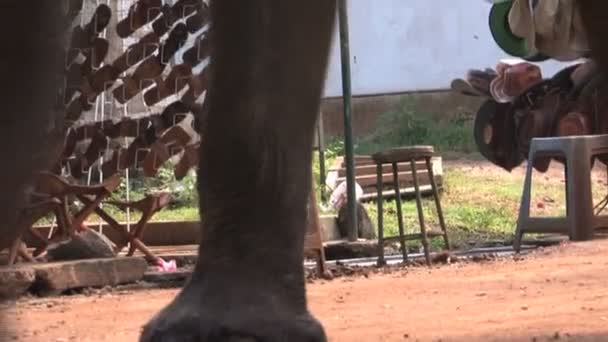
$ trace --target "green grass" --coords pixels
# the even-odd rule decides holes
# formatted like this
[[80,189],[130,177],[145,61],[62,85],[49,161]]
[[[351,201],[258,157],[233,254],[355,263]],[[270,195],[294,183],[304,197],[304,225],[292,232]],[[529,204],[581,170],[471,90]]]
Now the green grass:
[[[496,170],[485,173],[481,171],[474,172],[450,166],[447,161],[444,170],[444,183],[441,202],[450,239],[454,247],[463,248],[490,241],[503,241],[508,242],[512,239],[515,228],[523,182],[522,175],[513,175]],[[531,209],[533,215],[542,215],[547,216],[565,214],[563,184],[555,180],[547,180],[535,174],[533,195],[533,203]],[[170,207],[156,214],[154,221],[191,221],[199,219],[197,205]],[[402,204],[406,233],[418,232],[418,215],[414,199],[404,199]],[[383,203],[385,236],[398,234],[398,228],[395,200],[390,200]],[[423,198],[423,213],[427,227],[439,231],[439,223],[432,198]],[[103,208],[118,221],[126,221],[126,214],[106,204]],[[374,225],[377,226],[377,206],[374,201],[364,205]],[[594,187],[594,197],[597,202],[605,194],[600,187]],[[541,211],[535,204],[538,199],[550,200]],[[434,247],[442,246],[442,238],[435,238],[432,242]],[[92,214],[88,224],[97,224],[98,218]],[[139,218],[138,213],[131,213],[131,222],[136,222]],[[420,247],[418,243],[411,242],[410,248]],[[48,219],[39,223],[49,223]]]
[[[441,202],[450,239],[455,247],[460,248],[492,241],[509,243],[514,236],[523,186],[523,173],[518,173],[514,175],[494,169],[494,171],[485,173],[481,171],[474,172],[447,166],[444,171],[444,190],[441,195]],[[535,172],[533,179],[532,199],[530,210],[532,216],[552,217],[565,215],[565,186],[561,179],[544,177]],[[398,232],[398,228],[395,202],[391,200],[384,203],[384,223],[386,234],[395,236]],[[417,208],[413,199],[403,202],[404,219],[406,232],[418,232]],[[439,224],[434,203],[431,199],[423,199],[423,213],[428,226],[438,230]],[[593,186],[593,199],[596,204],[607,194],[605,185]],[[364,204],[372,220],[377,225],[377,203]],[[442,245],[440,239],[436,239],[433,243],[435,247]],[[535,234],[528,237],[534,238]]]
[[[458,247],[495,240],[508,241],[512,239],[515,230],[523,184],[523,174],[514,175],[494,168],[492,172],[472,172],[457,168],[444,167],[444,191],[441,196],[445,220],[451,240]],[[369,154],[392,147],[422,144],[433,145],[445,161],[453,156],[474,155],[476,159],[484,160],[477,152],[473,137],[473,119],[470,114],[459,114],[447,117],[436,113],[424,113],[415,110],[416,106],[407,98],[393,110],[380,116],[374,132],[357,140],[355,148],[356,153]],[[535,173],[532,194],[531,214],[541,216],[561,216],[565,214],[564,185],[559,179],[547,179]],[[413,200],[403,202],[404,221],[407,232],[413,232],[418,230],[417,208]],[[384,204],[384,219],[386,234],[395,235],[398,229],[395,205],[394,201],[389,201]],[[438,221],[433,200],[423,199],[424,216],[428,226],[438,229]],[[376,203],[369,203],[365,205],[373,223],[377,225],[377,210]],[[594,187],[594,198],[597,203],[605,194],[605,187]],[[343,155],[343,149],[340,144],[333,144],[336,153]],[[433,243],[437,245],[441,241],[436,239]]]
[[[495,239],[507,239],[512,233],[516,216],[517,203],[521,190],[521,181],[502,182],[488,179],[472,180],[465,174],[456,170],[444,170],[444,191],[441,199],[446,223],[451,237],[455,244],[462,245],[470,240],[475,241]],[[442,155],[468,155],[476,152],[472,131],[473,123],[472,116],[463,113],[448,117],[433,113],[423,113],[415,110],[416,106],[410,99],[405,99],[393,110],[385,113],[379,117],[374,132],[357,140],[354,152],[361,154],[368,154],[394,147],[423,144],[432,145]],[[397,235],[398,228],[395,202],[391,200],[384,203],[384,225],[388,235]],[[404,220],[406,232],[418,231],[418,216],[415,201],[409,200],[403,203]],[[427,226],[438,230],[439,224],[433,200],[423,199],[423,212]],[[364,204],[375,226],[377,223],[377,206],[375,202]],[[343,155],[343,145],[333,142],[333,154]],[[489,205],[489,195],[494,203],[499,202],[505,205]],[[440,244],[442,239],[435,239],[434,245]]]
[[356,152],[362,154],[369,154],[392,147],[423,144],[432,145],[440,152],[450,152],[471,153],[476,151],[472,132],[473,122],[472,118],[463,113],[449,117],[443,117],[436,114],[416,112],[413,104],[406,98],[392,111],[382,114],[377,121],[375,131],[371,134],[358,140],[355,147]]
[[[178,207],[168,208],[156,213],[152,220],[153,221],[195,221],[199,220],[198,207],[191,206],[193,207]],[[127,213],[117,209],[109,205],[106,205],[102,207],[109,215],[119,222],[127,222]],[[100,223],[100,218],[95,214],[91,214],[87,220],[87,224],[94,225]],[[130,216],[130,222],[133,223],[138,221],[141,216],[138,212],[131,211]],[[53,222],[53,216],[49,216],[40,220],[36,225],[45,225]]]
[[[450,166],[450,162],[444,162],[444,188],[441,197],[445,220],[453,247],[463,247],[495,240],[508,241],[512,239],[516,224],[523,182],[521,173],[514,175],[494,168],[490,173]],[[433,144],[445,160],[454,155],[470,155],[476,151],[472,136],[472,119],[465,114],[448,117],[416,112],[408,101],[404,101],[396,109],[381,116],[373,133],[357,140],[356,153],[366,154],[396,146],[423,144]],[[156,214],[153,220],[162,221],[190,221],[199,219],[196,186],[196,175],[192,173],[182,181],[176,181],[170,168],[163,167],[156,179],[145,179],[134,174],[130,185],[132,199],[139,199],[148,191],[155,189],[169,190],[174,194],[175,200],[170,207]],[[532,195],[533,200],[531,211],[533,215],[552,216],[565,214],[564,185],[559,179],[550,179],[536,175]],[[403,209],[406,232],[418,232],[417,208],[414,200],[404,200]],[[384,222],[387,235],[396,235],[398,230],[395,202],[391,200],[384,203]],[[326,143],[326,168],[330,167],[336,158],[344,154],[344,143],[335,139]],[[423,202],[424,217],[428,227],[438,230],[439,224],[433,200],[426,198]],[[107,205],[103,208],[119,221],[126,221],[126,213]],[[375,227],[377,223],[377,208],[375,203],[366,203],[365,207]],[[313,174],[318,185],[320,179],[318,157],[316,151],[313,160]],[[597,203],[606,193],[605,185],[594,188],[594,198]],[[126,199],[126,184],[123,183],[113,197],[117,199]],[[139,214],[131,213],[131,223],[139,220]],[[321,204],[321,188],[317,187],[317,201]],[[93,214],[89,223],[96,224],[99,219]],[[441,239],[434,239],[433,246],[441,246]],[[323,209],[323,204],[320,211],[323,215],[331,212]],[[38,223],[50,223],[48,218]],[[542,202],[543,208],[538,207],[537,202]],[[480,159],[480,155],[474,155],[476,159]]]
[[[490,240],[508,240],[512,235],[514,230],[518,203],[517,193],[521,191],[521,185],[516,182],[497,182],[481,183],[479,179],[474,179],[458,170],[445,170],[444,175],[444,190],[441,195],[441,203],[449,236],[454,247],[465,247],[470,243],[484,242]],[[414,199],[403,202],[404,224],[408,233],[419,232],[417,208]],[[394,235],[398,234],[398,224],[396,212],[396,204],[394,200],[384,202],[384,218],[385,234]],[[426,197],[423,201],[423,210],[426,226],[439,231],[439,222],[435,207],[434,201]],[[375,202],[364,205],[375,225],[377,221],[377,204]],[[436,238],[433,242],[434,247],[442,245],[442,239]]]

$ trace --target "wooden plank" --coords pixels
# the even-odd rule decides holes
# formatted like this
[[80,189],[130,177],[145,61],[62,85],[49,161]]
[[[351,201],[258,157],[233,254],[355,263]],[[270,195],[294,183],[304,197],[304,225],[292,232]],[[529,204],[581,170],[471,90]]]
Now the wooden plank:
[[[399,185],[400,189],[413,188],[414,184],[413,182],[413,178],[410,173],[410,175],[400,176],[399,181]],[[361,186],[365,194],[372,192],[376,194],[377,190],[376,180],[373,178],[373,182],[368,180],[366,184]],[[419,185],[421,188],[426,186],[431,187],[429,176],[421,177],[419,175]],[[392,175],[390,179],[383,182],[383,189],[388,190],[393,190]],[[443,184],[443,176],[436,176],[435,181],[438,187],[441,187]]]
[[[404,234],[404,240],[406,241],[421,240],[422,238],[422,234],[420,233],[414,233],[410,234]],[[439,237],[443,236],[443,233],[438,231],[427,231],[427,237],[432,238]],[[398,236],[389,236],[391,237],[386,237],[383,239],[385,243],[390,242],[398,242],[402,239]]]
[[[363,188],[371,186],[376,186],[377,181],[377,177],[374,173],[374,175],[364,175],[356,177],[356,182]],[[413,185],[413,176],[412,172],[408,171],[398,172],[398,178],[400,183],[409,184],[411,181]],[[425,170],[418,170],[417,174],[420,184],[430,184],[430,178],[428,172]],[[392,187],[393,180],[393,176],[392,171],[389,173],[383,173],[382,180],[385,185],[390,184]],[[345,176],[337,179],[338,184],[339,183],[346,180]]]
[[[376,165],[374,164],[361,165],[363,166],[357,165],[355,167],[355,176],[363,175],[367,175],[376,174]],[[409,162],[398,163],[398,171],[411,171],[411,166]],[[338,171],[338,177],[346,177],[346,168],[342,167],[341,168],[329,171]],[[392,165],[388,164],[383,164],[383,173],[392,173]],[[417,162],[416,165],[418,170],[426,169],[426,165],[425,162]]]
[[[408,191],[410,188],[413,194],[414,188],[413,180],[406,180],[404,181],[400,181],[399,186],[401,192]],[[377,194],[377,189],[376,184],[362,187],[364,194]],[[431,189],[430,182],[419,182],[420,189]],[[392,191],[393,187],[392,183],[384,183],[383,190],[386,191]],[[443,183],[442,179],[436,177],[436,183],[438,187],[442,187]],[[428,193],[422,192],[422,195],[430,194],[430,192]]]
[[91,287],[116,286],[116,285],[135,282],[141,280],[148,266],[144,259],[136,257],[123,257],[119,258],[95,259],[80,260],[63,262],[56,262],[32,265],[36,275],[36,286],[41,295],[52,295],[57,294],[69,289]]
[[[346,173],[346,169],[344,164],[342,158],[338,158],[327,171],[330,173],[336,173],[338,177],[345,177]],[[355,175],[376,174],[376,164],[355,164]],[[442,174],[443,172],[441,157],[435,157],[431,159],[431,166],[435,174]],[[411,171],[411,166],[409,162],[398,163],[398,171]],[[425,161],[417,161],[416,163],[417,169],[422,170],[426,169],[426,165]],[[392,165],[388,164],[383,164],[383,172],[388,173],[392,172]]]
[[[355,160],[364,164],[356,164],[355,171],[356,182],[362,187],[364,192],[363,201],[373,200],[377,197],[376,180],[376,166],[372,161],[371,156],[356,156]],[[411,164],[408,162],[398,164],[400,184],[401,191],[404,197],[414,193],[413,186],[413,180],[411,174]],[[333,188],[345,180],[346,171],[344,167],[342,158],[337,158],[333,164],[327,177],[327,185],[331,188]],[[417,164],[421,193],[425,196],[431,194],[431,188],[425,161],[418,161]],[[383,165],[384,195],[387,198],[394,198],[394,192],[392,189],[392,166],[388,164]],[[442,158],[439,156],[431,158],[431,164],[435,177],[435,181],[439,189],[441,189],[443,182]]]
[[[375,167],[376,164],[370,156],[356,156],[354,159],[356,167],[371,166]],[[332,166],[331,170],[338,170],[346,167],[345,161],[343,157],[337,157]],[[422,166],[426,163],[422,160],[416,163]],[[408,165],[409,167],[409,162],[402,162],[398,165]],[[391,164],[385,164],[389,166]]]
[[[357,166],[366,166],[371,164],[375,166],[375,163],[371,157],[372,156],[365,156],[359,155],[354,157],[354,160]],[[343,167],[347,167],[345,162],[344,157],[337,157],[332,165],[332,169],[337,169]],[[441,160],[441,156],[438,155],[431,157],[431,161],[436,160]],[[424,160],[417,160],[417,164],[418,163],[424,164]],[[408,162],[398,163],[401,164],[409,164],[409,160]]]
[[[365,193],[360,199],[362,202],[366,202],[376,200],[377,196],[377,191]],[[401,188],[400,191],[403,197],[413,197],[415,194],[413,187],[408,187],[406,188]],[[420,185],[420,191],[422,195],[428,195],[432,194],[432,189],[430,185]],[[394,198],[395,194],[394,190],[384,190],[383,193],[383,197],[385,200]],[[439,191],[442,189],[442,185],[438,184]]]
[[[366,156],[358,155],[359,156],[354,156],[355,167],[360,166],[375,165],[373,161],[370,156]],[[332,165],[329,170],[332,171],[336,171],[342,168],[346,168],[346,163],[344,157],[337,157],[334,161]]]
[[355,162],[356,164],[361,166],[366,165],[375,165],[375,163],[371,156],[367,156],[359,155],[360,156],[355,156]]

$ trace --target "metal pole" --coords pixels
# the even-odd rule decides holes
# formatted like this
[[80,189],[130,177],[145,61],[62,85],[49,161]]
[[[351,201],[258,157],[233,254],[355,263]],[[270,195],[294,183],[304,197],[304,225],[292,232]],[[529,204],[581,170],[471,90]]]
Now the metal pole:
[[351,226],[348,232],[348,241],[356,241],[358,237],[357,230],[358,225],[357,223],[354,163],[353,140],[351,99],[352,98],[351,87],[350,57],[348,19],[346,0],[338,0],[339,21],[340,35],[341,57],[342,82],[343,90],[344,116],[344,127],[345,147],[346,169],[348,217],[350,218]]
[[318,118],[317,129],[317,133],[319,156],[320,183],[321,195],[321,200],[324,204],[327,202],[326,187],[326,176],[325,155],[324,134],[323,119],[323,115],[321,110]]

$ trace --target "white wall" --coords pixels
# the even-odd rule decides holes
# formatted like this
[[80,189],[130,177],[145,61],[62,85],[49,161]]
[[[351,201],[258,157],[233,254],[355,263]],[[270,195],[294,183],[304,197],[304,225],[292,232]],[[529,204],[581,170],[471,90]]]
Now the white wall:
[[[452,79],[465,76],[468,68],[482,69],[495,66],[499,59],[508,57],[493,41],[488,25],[488,16],[491,5],[483,0],[347,0],[348,5],[351,57],[352,90],[354,95],[366,95],[425,90],[447,89]],[[342,96],[341,69],[338,29],[336,25],[326,86],[325,97]],[[544,77],[549,77],[566,65],[550,61],[541,63]]]

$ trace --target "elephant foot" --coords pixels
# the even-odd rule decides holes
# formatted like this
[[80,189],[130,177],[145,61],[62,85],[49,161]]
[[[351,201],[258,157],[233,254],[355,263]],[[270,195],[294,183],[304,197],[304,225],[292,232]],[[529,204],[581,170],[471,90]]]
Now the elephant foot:
[[[233,298],[224,297],[227,291],[215,291],[211,294],[203,289],[203,281],[189,283],[173,302],[154,317],[145,325],[140,340],[142,342],[254,342],[286,341],[293,342],[326,342],[326,336],[320,323],[307,311],[296,313],[291,310],[280,310],[281,304],[277,302],[277,294],[262,290],[256,291],[249,290],[243,303],[239,305],[238,301]],[[207,296],[201,294],[206,292],[210,294]],[[226,301],[219,300],[222,296]]]

